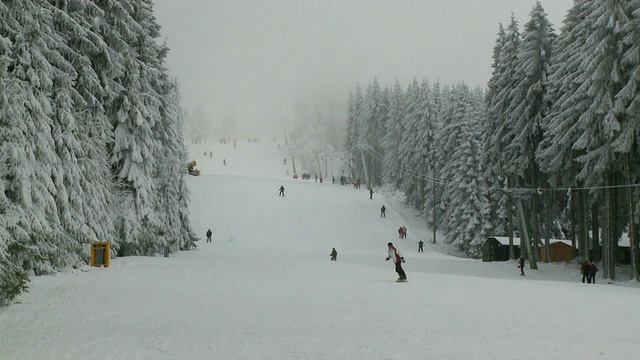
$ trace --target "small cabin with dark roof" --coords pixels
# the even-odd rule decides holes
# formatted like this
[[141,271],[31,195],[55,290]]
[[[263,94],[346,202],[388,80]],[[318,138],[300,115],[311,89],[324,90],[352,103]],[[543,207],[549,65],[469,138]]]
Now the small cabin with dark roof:
[[[506,261],[510,260],[509,255],[509,237],[493,236],[492,237],[488,237],[482,247],[482,262],[502,261]],[[516,258],[520,257],[520,238],[513,237],[514,254]]]

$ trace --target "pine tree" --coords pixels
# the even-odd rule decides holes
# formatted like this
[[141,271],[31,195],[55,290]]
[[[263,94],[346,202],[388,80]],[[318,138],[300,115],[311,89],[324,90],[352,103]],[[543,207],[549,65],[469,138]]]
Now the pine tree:
[[355,89],[355,96],[352,92],[350,99],[347,112],[347,118],[345,144],[345,151],[348,158],[347,163],[349,168],[346,169],[354,181],[359,178],[363,172],[360,151],[359,135],[361,127],[361,121],[360,121],[363,111],[363,101],[362,92],[359,86]]
[[402,185],[401,189],[407,197],[407,203],[417,206],[421,206],[421,204],[411,202],[415,200],[415,194],[418,190],[417,174],[414,170],[417,147],[416,144],[419,125],[419,110],[422,100],[420,85],[415,78],[409,85],[406,92],[406,100],[407,108],[404,123],[404,131],[400,145],[399,151],[400,161],[402,165]]
[[446,112],[446,123],[438,135],[442,145],[441,154],[451,154],[441,171],[441,178],[447,179],[443,195],[446,205],[442,230],[446,232],[452,244],[459,246],[468,256],[477,257],[481,252],[481,247],[487,235],[487,218],[489,211],[481,162],[481,146],[479,141],[478,120],[477,116],[480,111],[474,107],[472,97],[467,86],[461,85],[454,89],[452,100]]
[[[18,241],[23,241],[27,238],[25,228],[19,223],[25,220],[21,208],[15,205],[30,198],[27,184],[28,180],[23,168],[26,158],[24,150],[26,143],[24,124],[19,116],[21,99],[24,95],[16,79],[10,77],[7,69],[13,68],[13,61],[10,56],[12,47],[11,37],[19,30],[19,23],[14,18],[6,17],[0,23],[0,163],[4,164],[0,169],[0,307],[6,305],[15,297],[25,290],[28,279],[24,271],[12,262],[11,254],[19,245]],[[4,3],[0,3],[0,14],[8,14],[9,10]]]
[[397,188],[400,184],[400,178],[402,165],[399,156],[399,148],[404,129],[405,110],[406,106],[405,101],[405,94],[398,80],[396,81],[390,99],[389,114],[385,126],[385,133],[382,144],[384,149],[383,176],[383,183],[392,185]]
[[382,155],[381,137],[386,121],[388,110],[386,106],[383,92],[376,78],[368,87],[363,106],[364,110],[362,115],[360,124],[361,128],[359,135],[359,142],[364,148],[364,159],[369,173],[368,186],[379,185],[381,182],[383,153]]

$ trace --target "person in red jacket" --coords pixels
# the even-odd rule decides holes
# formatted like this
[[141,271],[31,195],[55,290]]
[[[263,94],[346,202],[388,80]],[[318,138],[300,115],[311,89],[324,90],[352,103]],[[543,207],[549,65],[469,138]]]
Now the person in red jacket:
[[582,279],[582,283],[585,283],[585,279],[587,284],[588,283],[591,283],[590,272],[590,265],[588,261],[586,260],[585,260],[582,265],[581,268]]
[[395,248],[390,241],[388,244],[388,256],[385,261],[393,260],[395,264],[395,269],[399,276],[396,282],[406,282],[407,280],[406,274],[402,268],[402,265],[405,261],[400,252]]

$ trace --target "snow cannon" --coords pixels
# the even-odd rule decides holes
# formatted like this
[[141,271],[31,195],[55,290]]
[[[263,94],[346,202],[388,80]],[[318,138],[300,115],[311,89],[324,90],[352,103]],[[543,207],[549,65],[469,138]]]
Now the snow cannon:
[[195,167],[197,164],[195,160],[193,160],[188,163],[187,162],[187,166],[188,174],[194,176],[200,176],[200,170],[196,169],[195,168]]

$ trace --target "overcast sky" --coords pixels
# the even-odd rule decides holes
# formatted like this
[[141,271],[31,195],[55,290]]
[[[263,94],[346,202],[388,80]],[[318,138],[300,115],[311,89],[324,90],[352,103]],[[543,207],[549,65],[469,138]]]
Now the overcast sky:
[[[440,79],[444,83],[464,82],[472,86],[485,86],[491,74],[491,57],[499,23],[508,24],[512,12],[522,27],[527,21],[535,0],[187,0],[155,0],[155,14],[170,48],[167,63],[171,73],[178,77],[183,95],[183,105],[189,112],[199,103],[211,119],[221,118],[231,108],[242,121],[270,123],[292,117],[292,103],[299,97],[311,94],[343,93],[358,84],[365,86],[376,76],[382,84],[393,84],[397,78],[404,86],[414,78]],[[573,0],[543,0],[542,4],[557,32]]]

